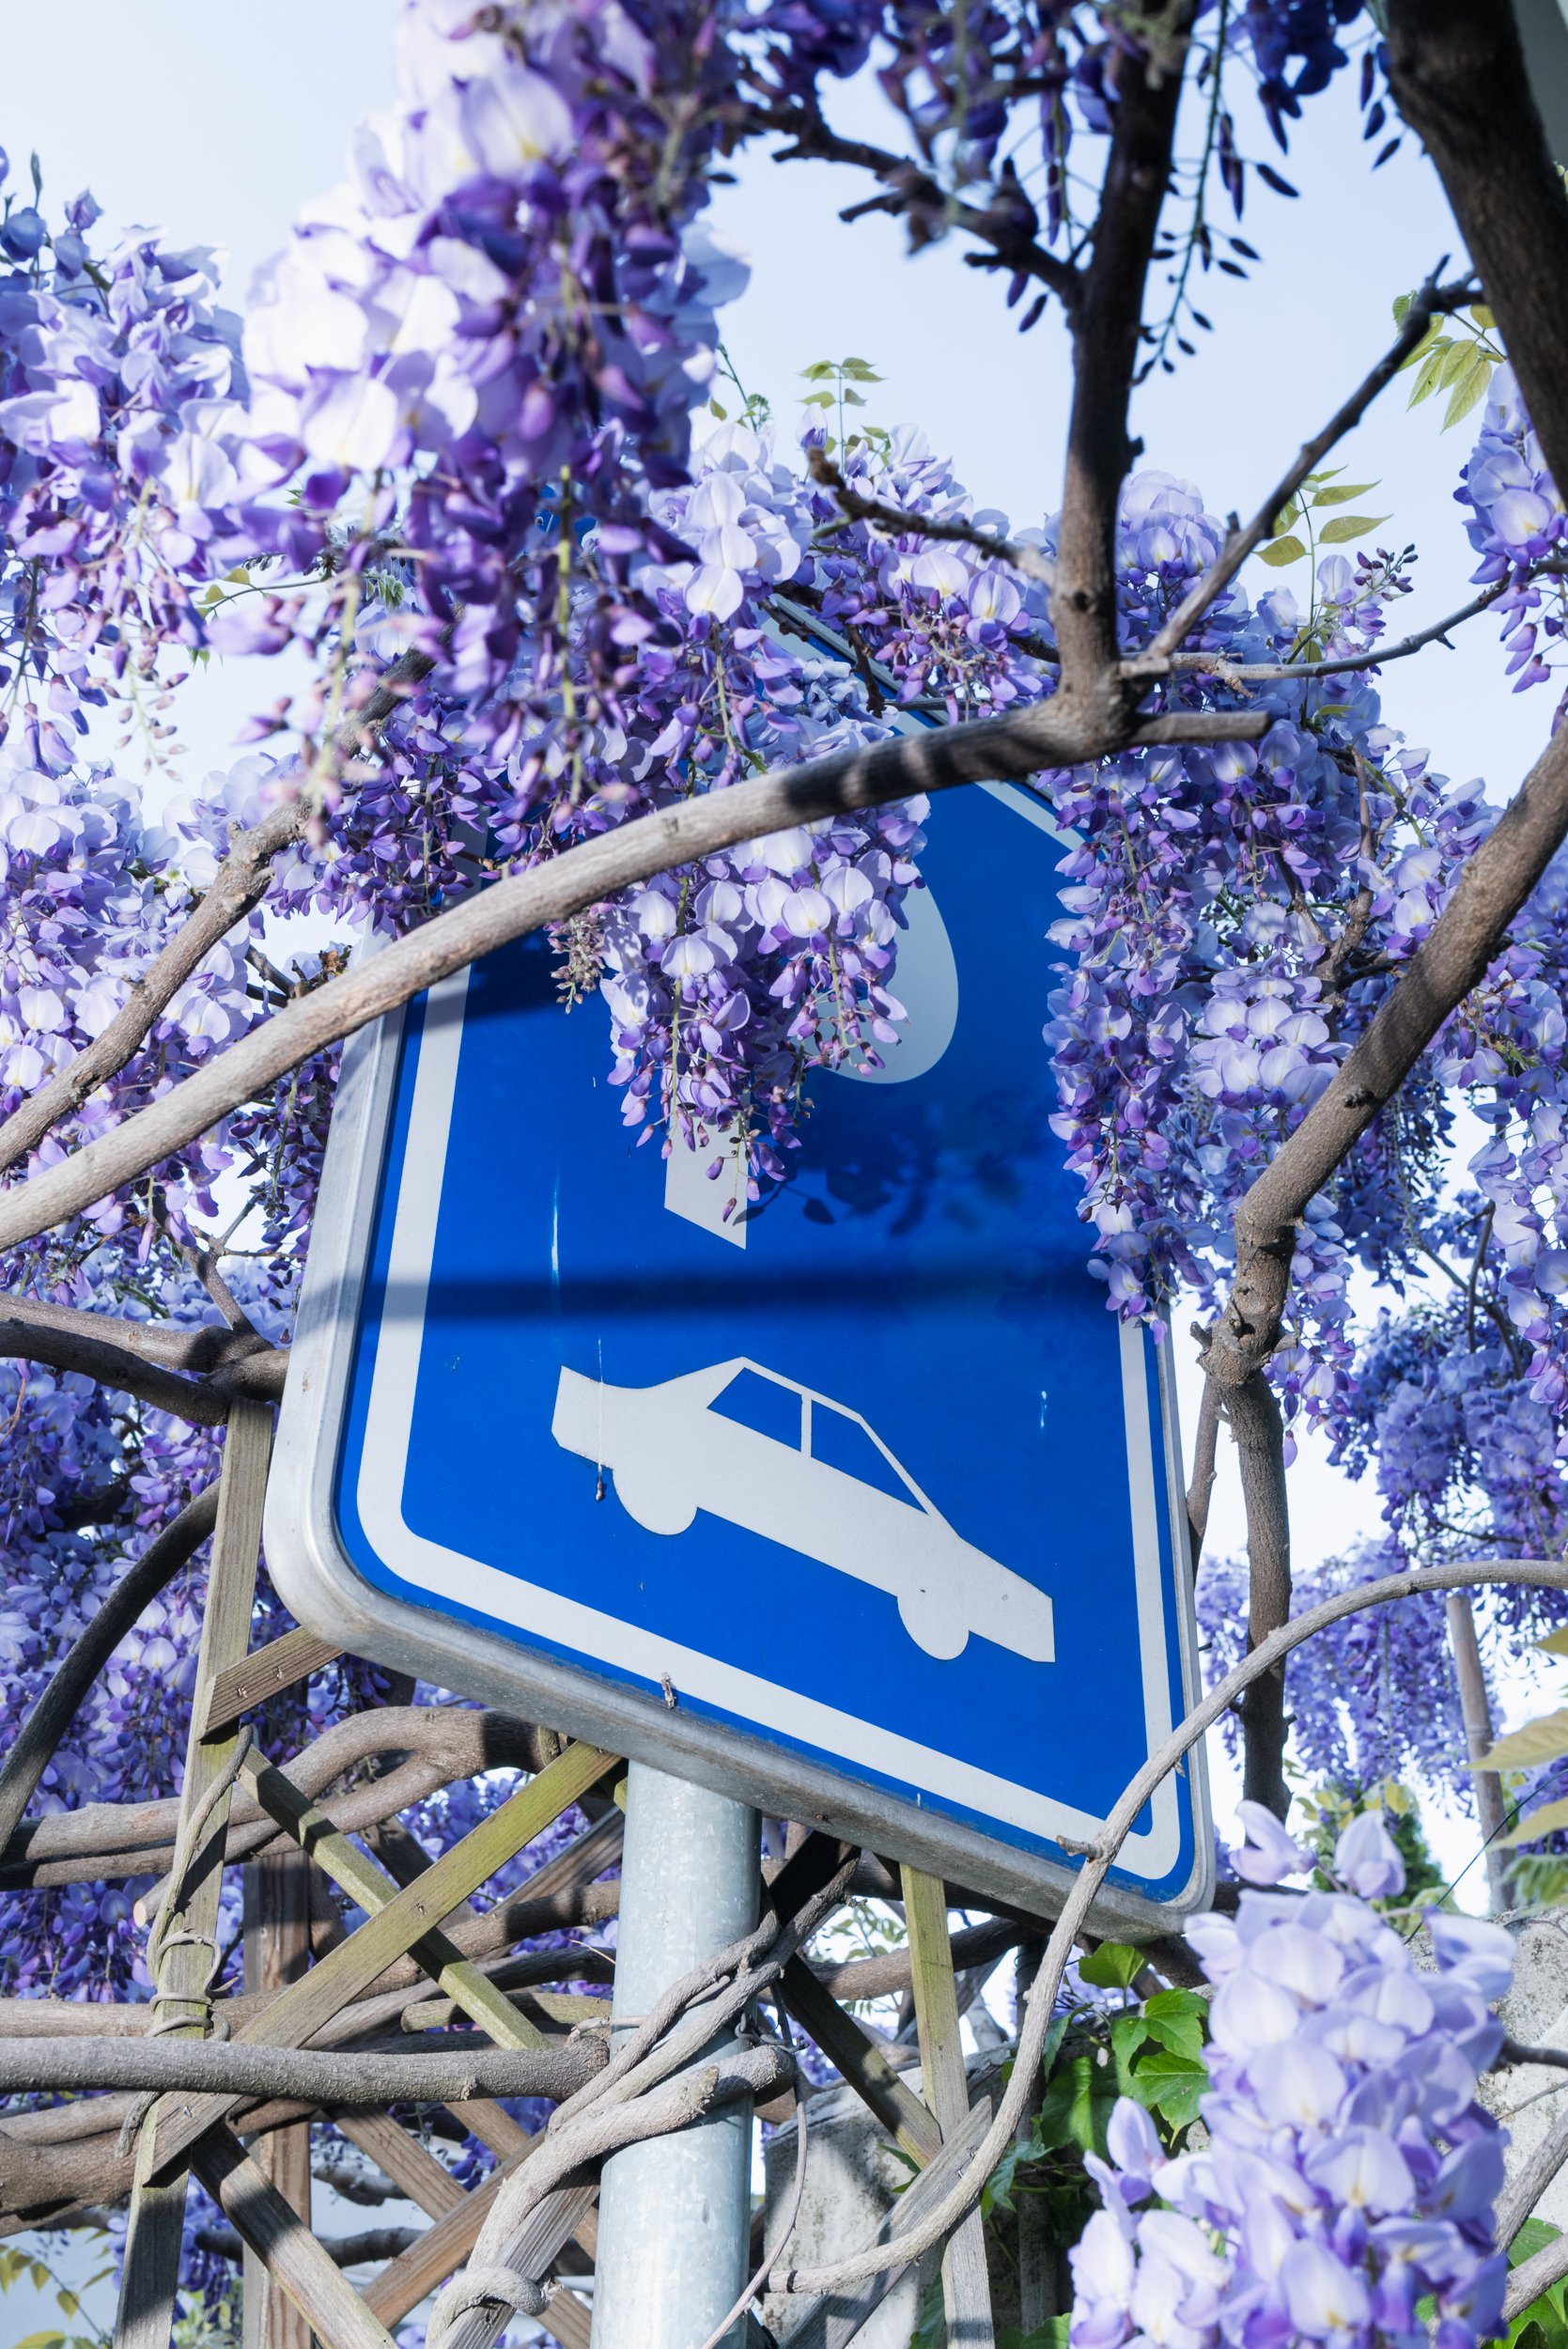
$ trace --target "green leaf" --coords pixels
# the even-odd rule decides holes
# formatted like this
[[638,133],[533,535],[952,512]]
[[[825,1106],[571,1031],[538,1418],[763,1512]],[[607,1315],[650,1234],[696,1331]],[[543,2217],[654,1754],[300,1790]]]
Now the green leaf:
[[1498,1838],[1498,1847],[1518,1847],[1531,1843],[1545,1835],[1568,1828],[1568,1798],[1560,1798],[1537,1809],[1519,1820],[1512,1829]]
[[1112,2020],[1110,2036],[1113,2059],[1119,2067],[1126,2067],[1149,2038],[1149,2029],[1141,2012],[1133,2009]]
[[1108,2063],[1102,2064],[1087,2054],[1081,2054],[1057,2072],[1047,2090],[1035,2126],[1042,2152],[1075,2144],[1082,2151],[1104,2152],[1105,2129],[1118,2092],[1116,2071]]
[[1343,543],[1363,537],[1388,521],[1389,516],[1348,515],[1339,516],[1325,525],[1319,536],[1322,544]]
[[1478,349],[1472,353],[1473,363],[1467,373],[1454,381],[1442,421],[1442,428],[1446,430],[1462,420],[1485,396],[1489,388],[1492,364],[1487,354]]
[[944,2349],[947,2338],[942,2281],[939,2274],[928,2288],[921,2302],[919,2317],[910,2342],[909,2349]]
[[[1424,366],[1441,335],[1441,326],[1434,319],[1420,342],[1400,363],[1396,372],[1403,375],[1407,366]],[[1417,402],[1411,399],[1411,406]]]
[[80,2311],[80,2301],[76,2294],[68,2287],[61,2286],[56,2293],[56,2303],[63,2316],[69,2319],[74,2318]]
[[850,381],[863,382],[880,382],[884,379],[866,362],[858,358],[849,358],[842,362],[842,371],[845,377]]
[[34,2332],[13,2345],[15,2349],[69,2349],[68,2336],[56,2327]]
[[1541,1639],[1534,1643],[1540,1652],[1554,1655],[1568,1655],[1568,1629],[1560,1629]]
[[1206,2067],[1201,2062],[1176,2053],[1155,2050],[1139,2061],[1131,2076],[1131,2090],[1137,2100],[1164,2118],[1174,2127],[1188,2126],[1198,2118],[1201,2100],[1210,2085]]
[[1530,1722],[1498,1741],[1490,1750],[1468,1767],[1495,1772],[1536,1767],[1568,1753],[1568,1709],[1562,1708]]
[[1347,503],[1355,497],[1365,494],[1378,487],[1377,481],[1359,484],[1336,484],[1314,491],[1312,502],[1314,508],[1330,506]]
[[1295,562],[1306,554],[1308,549],[1299,538],[1292,535],[1273,540],[1259,550],[1260,559],[1266,564],[1278,568]]
[[996,2349],[1066,2349],[1071,2316],[1065,2313],[1049,2318],[1026,2335],[1014,2326],[1002,2327],[996,2335]]
[[866,403],[862,397],[852,390],[846,390],[841,395],[845,406],[863,407]]
[[1446,355],[1455,347],[1452,338],[1440,336],[1429,344],[1420,347],[1425,354],[1408,402],[1412,408],[1425,399],[1438,387],[1438,376]]
[[711,413],[721,421],[727,421],[727,414],[717,399],[710,399],[709,406]]
[[1456,338],[1449,346],[1437,371],[1436,389],[1444,390],[1472,366],[1478,354],[1476,345],[1467,338]]
[[1470,305],[1468,314],[1472,320],[1483,331],[1493,331],[1496,327],[1496,319],[1492,311],[1485,304],[1478,303]]
[[1293,527],[1300,518],[1303,510],[1300,496],[1294,496],[1275,518],[1269,534],[1270,537],[1277,537]]
[[835,371],[833,363],[824,361],[815,363],[800,371],[803,380],[815,382],[824,381],[831,378]]
[[1159,1992],[1145,2003],[1142,2015],[1150,2034],[1171,2052],[1194,2061],[1201,2061],[1204,2038],[1205,2003],[1189,1991],[1175,1989]]
[[1108,1941],[1080,1960],[1079,1968],[1079,1979],[1094,1987],[1126,1989],[1147,1964],[1146,1954],[1141,1950],[1129,1945]]
[[1508,2250],[1509,2264],[1514,2267],[1558,2239],[1560,2231],[1554,2224],[1533,2217],[1527,2219],[1517,2232]]

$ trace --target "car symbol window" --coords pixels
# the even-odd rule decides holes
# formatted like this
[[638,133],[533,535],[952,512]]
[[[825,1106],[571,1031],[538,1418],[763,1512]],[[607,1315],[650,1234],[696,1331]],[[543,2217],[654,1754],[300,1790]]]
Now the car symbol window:
[[711,1411],[799,1452],[802,1442],[802,1395],[796,1387],[764,1376],[750,1367],[741,1369],[707,1408]]
[[813,1459],[854,1478],[858,1482],[907,1504],[921,1505],[919,1498],[858,1418],[814,1396],[809,1420],[809,1451]]

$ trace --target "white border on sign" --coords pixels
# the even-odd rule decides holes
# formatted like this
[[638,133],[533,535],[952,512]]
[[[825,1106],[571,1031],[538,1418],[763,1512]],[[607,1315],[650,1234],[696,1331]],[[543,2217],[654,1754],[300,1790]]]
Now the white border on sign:
[[[429,1539],[406,1525],[402,1507],[445,1159],[455,1097],[469,976],[466,969],[432,989],[427,1002],[394,1226],[387,1286],[409,1305],[380,1323],[355,1496],[362,1527],[384,1567],[414,1590],[564,1649],[575,1657],[628,1672],[657,1689],[664,1676],[680,1693],[885,1779],[1049,1840],[1092,1841],[1104,1820],[870,1721],[690,1648]],[[1164,1741],[1172,1726],[1159,1551],[1158,1492],[1141,1328],[1123,1326],[1120,1334],[1131,1523],[1148,1752]],[[1181,1829],[1176,1785],[1168,1778],[1152,1797],[1150,1828],[1126,1838],[1118,1867],[1153,1882],[1170,1875],[1180,1855]],[[1055,836],[1057,829],[1027,795],[1005,786],[982,786]]]

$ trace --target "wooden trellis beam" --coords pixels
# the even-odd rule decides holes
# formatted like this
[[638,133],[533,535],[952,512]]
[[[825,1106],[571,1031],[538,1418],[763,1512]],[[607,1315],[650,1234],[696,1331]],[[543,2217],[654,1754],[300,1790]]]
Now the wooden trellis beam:
[[314,2234],[225,2127],[210,2129],[193,2154],[193,2168],[278,2290],[287,2296],[324,2349],[396,2349],[392,2336],[350,2285]]
[[[284,1853],[248,1863],[243,1872],[244,1982],[248,1992],[277,1990],[307,1970],[310,1955],[312,1890],[309,1862],[299,1853]],[[311,2349],[310,2329],[300,2310],[274,2286],[263,2262],[247,2246],[242,2265],[242,2349]],[[251,2154],[258,2168],[307,2228],[312,2224],[311,2125],[305,2121],[260,2136]]]
[[344,1651],[299,1627],[253,1652],[216,1676],[208,1693],[203,1734],[209,1737],[240,1720],[244,1713],[336,1660]]
[[[911,1952],[913,1993],[922,2061],[923,2088],[945,2140],[955,2137],[970,2124],[970,2108],[948,1921],[946,1887],[940,1878],[906,1866],[903,1872],[906,1920]],[[982,2216],[977,2207],[950,2237],[941,2265],[948,2340],[965,2349],[994,2349],[994,2333]]]
[[[176,1862],[179,1873],[155,1930],[154,1991],[172,2030],[204,2037],[209,2021],[218,1914],[236,1748],[234,1734],[202,1736],[209,1693],[219,1673],[241,1660],[248,1650],[272,1432],[272,1411],[263,1404],[237,1399],[228,1419],[180,1806]],[[118,2303],[116,2349],[168,2349],[177,2288],[185,2201],[185,2172],[157,2162],[158,2106],[140,2132]]]
[[[235,2036],[260,2045],[302,2046],[407,1952],[439,1976],[449,1961],[445,1945],[431,1940],[438,1924],[604,1775],[617,1758],[592,1746],[574,1745],[437,1860],[427,1875],[401,1890]],[[170,2099],[158,2121],[153,2170],[162,2174],[231,2108],[234,2099],[213,2095]]]

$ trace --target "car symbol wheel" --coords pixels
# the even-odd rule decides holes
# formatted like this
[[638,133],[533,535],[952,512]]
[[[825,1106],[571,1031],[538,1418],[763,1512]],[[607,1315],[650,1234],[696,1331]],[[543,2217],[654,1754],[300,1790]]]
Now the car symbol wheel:
[[944,1595],[924,1588],[905,1592],[898,1600],[899,1616],[914,1643],[938,1660],[952,1660],[963,1652],[970,1635],[970,1627],[959,1610]]
[[623,1507],[645,1530],[660,1536],[676,1536],[690,1530],[696,1514],[696,1502],[661,1478],[638,1470],[616,1467],[613,1472],[615,1490]]

